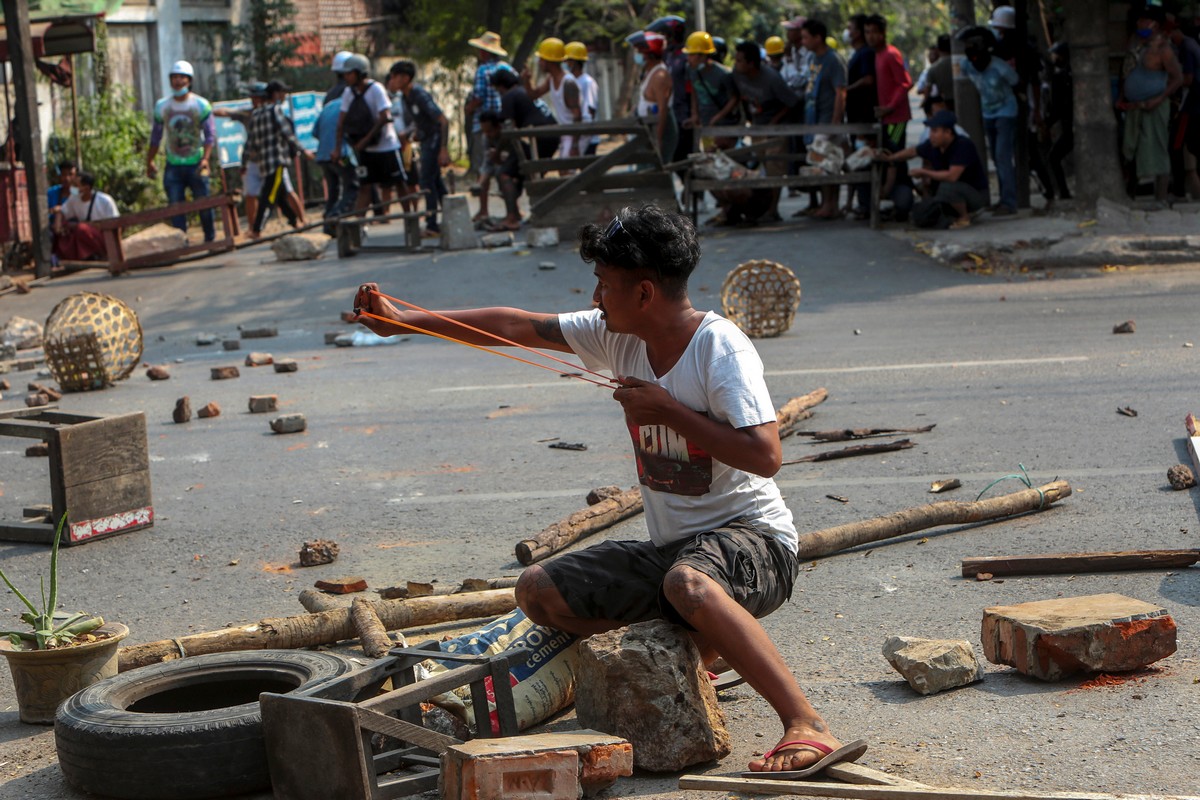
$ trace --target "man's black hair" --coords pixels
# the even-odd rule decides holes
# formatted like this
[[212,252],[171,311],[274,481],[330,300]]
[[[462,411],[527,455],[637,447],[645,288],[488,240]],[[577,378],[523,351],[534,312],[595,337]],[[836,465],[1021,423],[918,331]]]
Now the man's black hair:
[[867,14],[861,13],[852,15],[848,21],[856,25],[860,32],[865,31],[865,26],[869,18]]
[[499,128],[502,124],[502,119],[499,113],[494,110],[485,110],[480,113],[479,117],[479,121],[481,124],[486,122],[489,123],[494,124]]
[[585,226],[580,230],[580,256],[587,263],[595,263],[643,274],[657,281],[669,298],[678,299],[686,294],[688,279],[698,262],[700,251],[694,227],[688,217],[675,213],[667,212],[655,205],[644,205],[638,208],[628,207],[622,209],[608,227],[592,224]]
[[95,177],[91,173],[85,172],[81,172],[77,178],[80,184],[87,186],[90,188],[95,186]]
[[77,170],[77,164],[73,161],[69,160],[59,161],[58,168],[59,174],[60,174],[66,171]]
[[492,85],[505,89],[512,88],[520,83],[520,79],[514,71],[506,69],[498,69],[492,73],[489,80]]
[[817,37],[823,42],[828,37],[828,27],[821,21],[814,18],[808,18],[802,23],[801,27],[811,35]]
[[867,26],[874,26],[882,33],[886,34],[887,30],[887,22],[886,18],[879,14],[872,14],[867,17],[864,23],[864,31]]
[[952,49],[950,36],[947,34],[940,34],[936,40],[936,48],[939,52],[946,53],[950,53]]
[[744,59],[751,65],[755,67],[761,67],[762,59],[762,55],[759,44],[751,40],[746,40],[739,42],[736,46],[736,51],[742,54]]
[[416,73],[416,66],[412,61],[402,60],[392,64],[389,70],[389,76],[398,75],[406,75],[412,79],[415,79]]

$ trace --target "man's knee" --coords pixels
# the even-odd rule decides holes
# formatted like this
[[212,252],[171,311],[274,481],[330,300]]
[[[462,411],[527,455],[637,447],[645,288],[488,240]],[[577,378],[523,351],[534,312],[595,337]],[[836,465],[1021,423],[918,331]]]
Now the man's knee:
[[663,583],[663,594],[679,614],[686,620],[691,620],[693,615],[710,601],[712,592],[721,590],[713,580],[706,575],[689,566],[680,565],[671,568],[665,575]]
[[515,590],[517,605],[530,620],[541,625],[547,625],[551,616],[551,599],[547,593],[557,591],[547,573],[539,566],[534,565],[527,568],[519,576]]

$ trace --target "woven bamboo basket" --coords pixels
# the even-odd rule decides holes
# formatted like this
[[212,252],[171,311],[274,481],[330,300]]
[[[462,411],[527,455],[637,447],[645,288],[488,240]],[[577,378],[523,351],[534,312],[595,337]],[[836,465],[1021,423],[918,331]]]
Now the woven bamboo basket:
[[790,328],[799,305],[801,294],[800,281],[790,269],[775,262],[764,260],[751,260],[740,265],[729,273],[722,286],[721,295],[723,313],[751,338],[769,338],[778,336]]
[[143,351],[143,333],[136,313],[118,298],[98,293],[82,292],[68,297],[55,306],[45,323],[43,336],[48,367],[63,391],[83,391],[100,388],[127,377],[140,361]]

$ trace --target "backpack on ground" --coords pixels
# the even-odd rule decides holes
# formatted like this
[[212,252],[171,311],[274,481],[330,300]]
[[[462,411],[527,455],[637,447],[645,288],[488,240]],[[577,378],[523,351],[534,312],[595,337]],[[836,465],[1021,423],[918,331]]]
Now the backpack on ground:
[[[351,89],[353,97],[343,122],[343,131],[345,140],[353,146],[358,144],[376,125],[377,117],[371,110],[365,98],[366,91],[375,83],[371,81],[367,85],[362,94]],[[383,133],[381,125],[364,145],[369,147],[378,143]]]

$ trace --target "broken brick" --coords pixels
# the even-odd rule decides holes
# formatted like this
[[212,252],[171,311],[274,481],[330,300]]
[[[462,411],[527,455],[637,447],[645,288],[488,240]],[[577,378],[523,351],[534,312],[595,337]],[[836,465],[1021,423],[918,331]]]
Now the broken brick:
[[1138,669],[1176,652],[1176,624],[1166,609],[1128,597],[1110,593],[991,607],[984,610],[981,637],[986,658],[993,663],[1012,666],[1022,673],[1045,680],[1055,680],[1080,672],[1120,672]]
[[220,380],[237,378],[241,375],[237,366],[226,366],[224,367],[215,367],[211,368],[211,376],[212,380]]
[[259,352],[251,352],[246,356],[245,365],[251,367],[255,367],[269,365],[273,363],[273,358],[271,354]]
[[249,409],[250,413],[263,413],[272,412],[277,410],[277,395],[263,395],[261,396],[251,396],[249,399]]
[[170,378],[170,372],[165,366],[152,366],[146,370],[146,375],[148,379],[155,381],[166,380]]
[[39,442],[27,447],[24,454],[28,457],[45,457],[49,455],[49,447],[47,442]]
[[337,559],[339,552],[338,543],[327,540],[319,539],[311,542],[304,542],[299,552],[299,562],[302,567],[316,566],[331,563]]
[[366,580],[359,576],[355,576],[337,579],[325,580],[317,580],[314,585],[317,589],[327,592],[338,594],[343,594],[356,593],[365,591],[368,587]]
[[536,734],[517,737],[478,739],[450,746],[442,756],[441,796],[447,800],[485,800],[503,797],[537,798],[541,800],[576,800],[580,795],[589,796],[611,785],[619,777],[632,775],[633,749],[630,743],[617,737],[586,729],[576,731]]
[[271,421],[270,426],[273,431],[280,434],[296,433],[306,431],[306,420],[303,414],[295,413],[283,415]]
[[274,362],[274,369],[276,373],[285,373],[298,371],[298,362],[294,359],[281,359]]
[[1130,334],[1135,332],[1136,329],[1135,320],[1129,320],[1114,326],[1113,331],[1114,334]]
[[10,389],[11,385],[8,380],[4,379],[0,379],[0,391],[6,391]]
[[190,403],[190,399],[187,395],[178,399],[172,415],[174,422],[178,424],[190,421],[192,414]]
[[244,328],[240,328],[240,337],[243,339],[260,338],[269,338],[278,336],[278,329],[274,326],[259,326],[261,327]]
[[221,412],[219,404],[214,401],[208,403],[197,411],[197,416],[201,418],[209,418],[219,416]]
[[27,385],[30,391],[46,395],[52,401],[57,401],[62,399],[62,392],[39,383],[31,382]]

